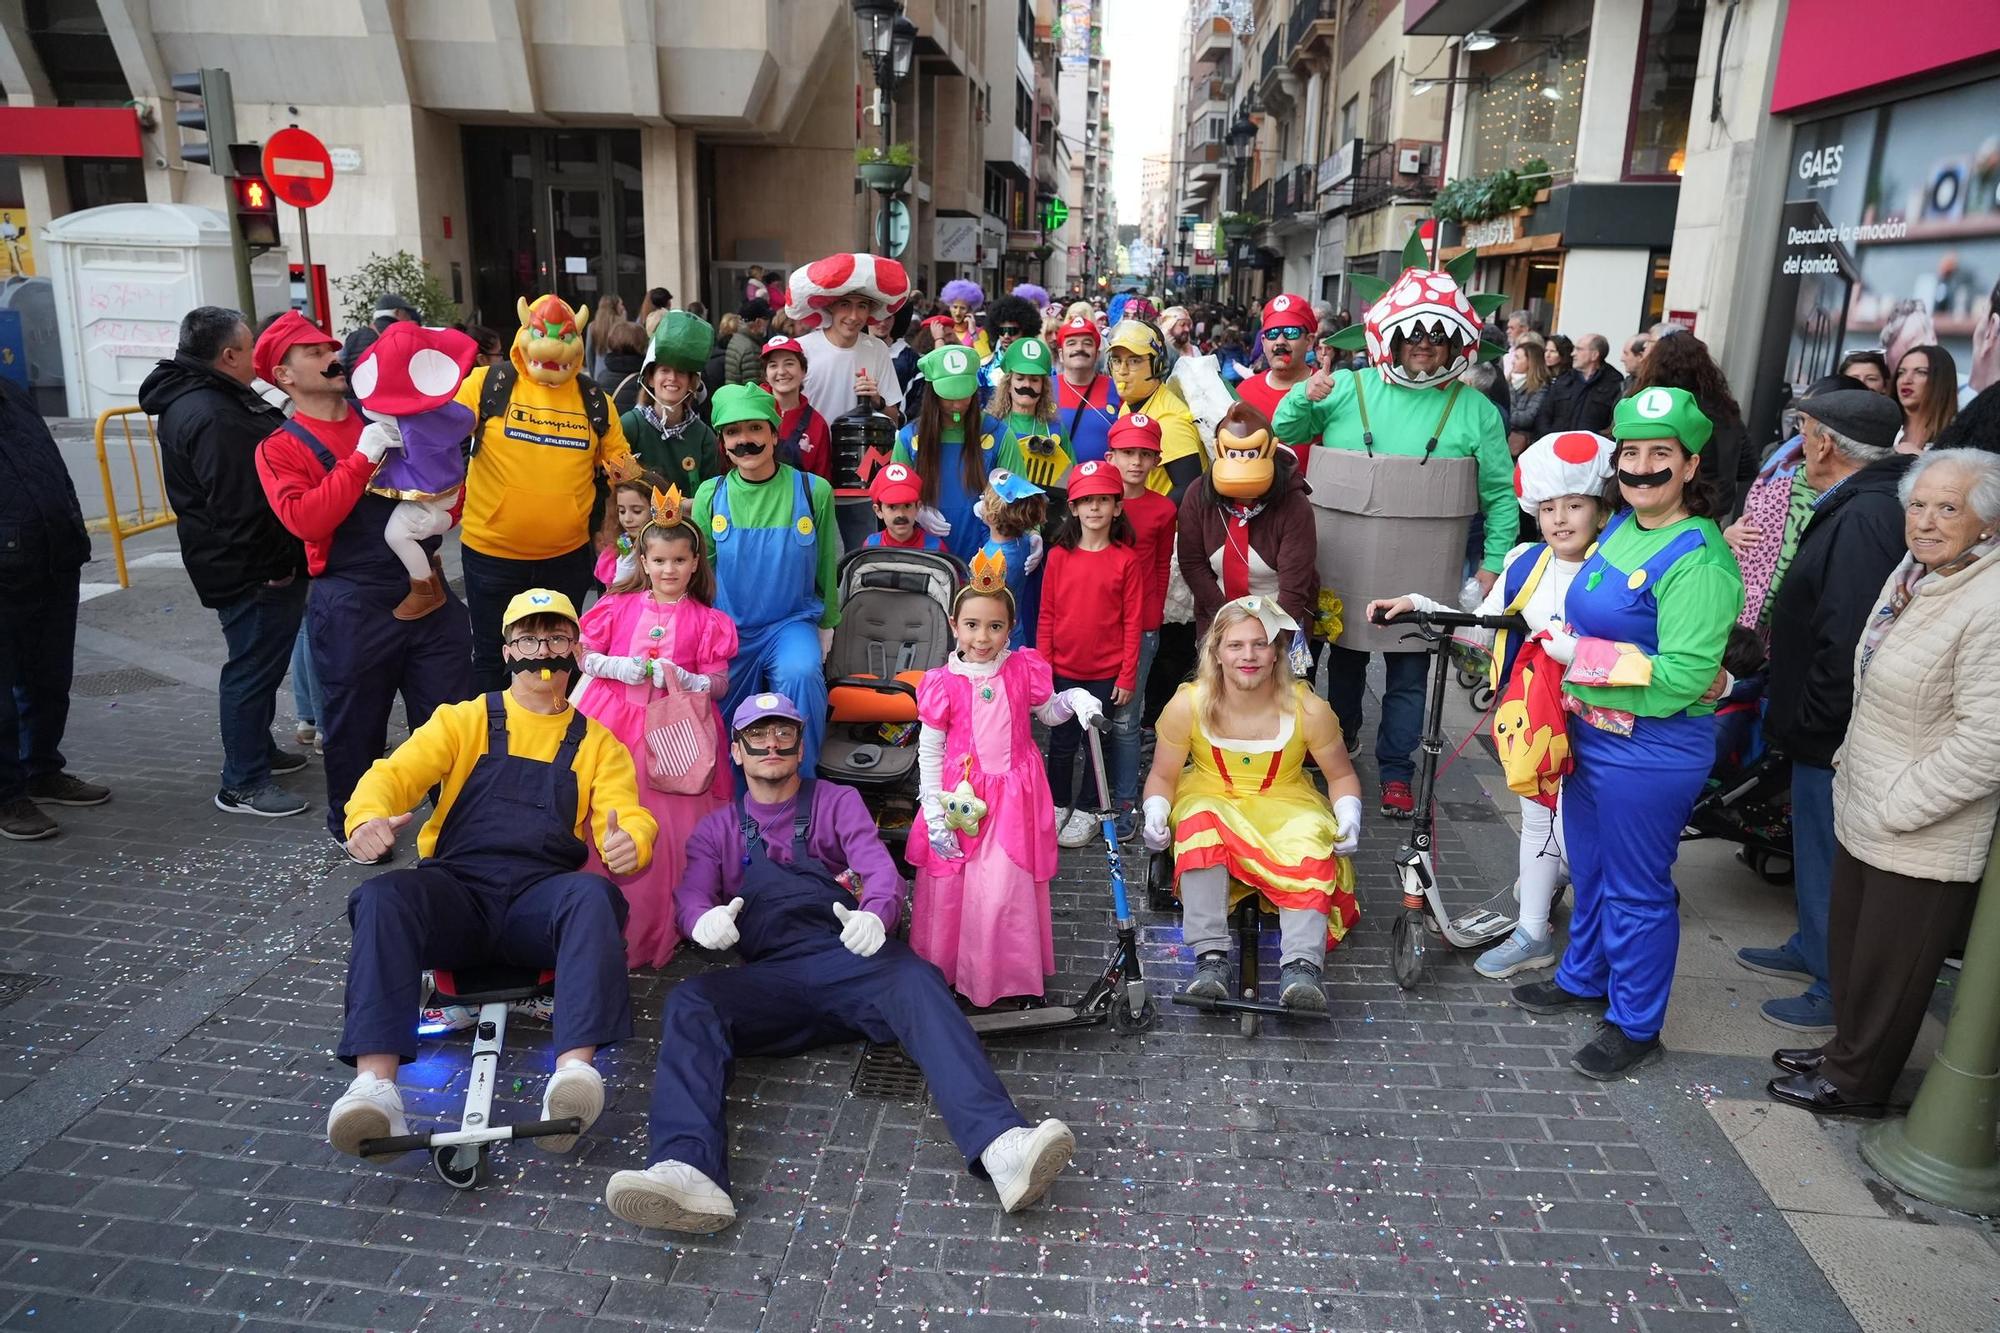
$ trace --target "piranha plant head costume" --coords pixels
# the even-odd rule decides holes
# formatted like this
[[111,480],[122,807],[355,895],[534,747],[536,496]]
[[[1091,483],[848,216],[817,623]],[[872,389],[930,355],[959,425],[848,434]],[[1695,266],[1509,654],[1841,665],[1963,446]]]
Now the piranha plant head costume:
[[[1479,360],[1498,358],[1503,349],[1482,344],[1479,333],[1484,319],[1506,301],[1503,293],[1468,294],[1463,288],[1475,269],[1476,251],[1468,249],[1437,270],[1427,267],[1428,257],[1420,235],[1413,231],[1402,253],[1403,271],[1392,284],[1362,275],[1350,275],[1356,292],[1372,300],[1361,322],[1328,336],[1323,345],[1366,353],[1385,378],[1409,388],[1445,386]],[[1447,352],[1436,368],[1416,375],[1404,369],[1402,353],[1407,342],[1425,336]]]
[[515,348],[528,376],[540,384],[552,387],[569,383],[583,366],[585,357],[584,330],[588,322],[589,310],[577,311],[557,295],[547,293],[530,304],[525,297],[518,298],[517,311],[521,324],[515,339]]

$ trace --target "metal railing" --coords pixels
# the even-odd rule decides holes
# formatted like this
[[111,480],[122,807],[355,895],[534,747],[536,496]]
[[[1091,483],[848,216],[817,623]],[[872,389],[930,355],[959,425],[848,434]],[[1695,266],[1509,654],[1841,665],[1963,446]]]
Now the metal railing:
[[1284,41],[1278,34],[1274,33],[1265,43],[1260,62],[1259,81],[1269,76],[1275,71],[1283,54]]
[[[97,416],[94,433],[96,454],[106,502],[108,528],[112,539],[120,588],[130,588],[124,548],[125,538],[177,523],[177,517],[165,497],[162,458],[152,418],[137,406],[109,409]],[[120,512],[107,446],[107,426],[113,417],[119,418],[136,494],[136,507],[130,518]],[[149,513],[145,482],[130,421],[134,414],[142,418],[152,458],[152,471],[157,500]]]
[[1293,7],[1287,26],[1287,50],[1295,51],[1304,42],[1315,21],[1332,22],[1336,19],[1338,0],[1293,0]]
[[1368,146],[1351,181],[1353,211],[1360,212],[1394,199],[1421,200],[1432,198],[1439,187],[1439,169],[1434,151],[1432,166],[1415,173],[1402,173],[1397,170],[1398,153],[1405,150],[1422,151],[1425,145],[1418,141],[1390,141]]

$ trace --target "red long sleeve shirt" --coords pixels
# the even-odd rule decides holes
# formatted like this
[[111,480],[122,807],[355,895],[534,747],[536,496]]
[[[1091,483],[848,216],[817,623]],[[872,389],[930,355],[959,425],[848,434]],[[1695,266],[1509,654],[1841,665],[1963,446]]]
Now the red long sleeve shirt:
[[1162,625],[1171,565],[1175,552],[1177,505],[1159,492],[1145,490],[1137,497],[1124,499],[1122,512],[1132,524],[1136,535],[1135,551],[1142,575],[1143,597],[1141,631],[1157,631]]
[[1133,547],[1116,544],[1097,551],[1050,546],[1044,562],[1042,596],[1036,645],[1057,675],[1079,680],[1113,680],[1116,688],[1134,690],[1143,617],[1144,577]]
[[[255,455],[257,472],[269,503],[281,524],[304,542],[309,573],[316,577],[324,572],[334,532],[346,520],[374,475],[377,465],[355,451],[367,420],[358,412],[351,412],[342,421],[326,421],[297,414],[293,419],[306,428],[337,461],[329,473],[309,447],[285,429],[276,430],[260,444]],[[455,524],[464,501],[463,487],[451,513]]]
[[822,477],[830,482],[834,482],[833,453],[829,427],[824,417],[801,394],[798,406],[782,413],[778,433],[781,441],[796,439],[797,458],[791,461],[802,470]]

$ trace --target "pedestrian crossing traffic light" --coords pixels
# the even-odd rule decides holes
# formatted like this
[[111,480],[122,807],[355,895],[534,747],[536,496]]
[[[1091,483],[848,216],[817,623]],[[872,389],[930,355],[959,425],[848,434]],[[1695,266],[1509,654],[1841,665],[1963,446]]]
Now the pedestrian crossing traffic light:
[[280,244],[275,197],[267,181],[260,175],[242,175],[230,181],[234,193],[233,211],[235,227],[247,247],[254,253],[275,248]]
[[236,133],[232,87],[229,72],[222,69],[208,68],[172,75],[170,85],[178,99],[195,103],[190,107],[184,106],[176,112],[176,123],[184,130],[200,131],[207,137],[190,143],[182,134],[181,157],[184,162],[209,166],[217,175],[232,175],[229,155],[222,149],[234,139]]

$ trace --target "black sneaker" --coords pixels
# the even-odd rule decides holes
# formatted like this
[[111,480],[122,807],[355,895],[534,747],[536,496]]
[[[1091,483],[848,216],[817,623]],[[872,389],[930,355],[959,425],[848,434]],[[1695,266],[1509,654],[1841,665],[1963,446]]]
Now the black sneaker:
[[1281,965],[1280,979],[1281,983],[1280,1003],[1287,1009],[1305,1011],[1324,1012],[1327,1008],[1327,1001],[1321,985],[1321,970],[1309,962],[1297,960]]
[[270,757],[270,773],[279,776],[294,773],[304,769],[310,764],[307,754],[274,748]]
[[110,800],[112,794],[109,788],[101,785],[85,782],[67,773],[55,773],[29,778],[28,794],[31,799],[41,802],[80,807],[100,805]]
[[280,818],[301,814],[309,808],[306,801],[268,783],[260,787],[246,790],[224,788],[218,791],[214,799],[215,807],[225,812],[271,818]]
[[1571,1058],[1570,1067],[1577,1072],[1597,1081],[1611,1081],[1662,1058],[1665,1051],[1657,1037],[1642,1042],[1631,1039],[1612,1022],[1601,1023],[1595,1036]]
[[1212,951],[1198,956],[1194,974],[1183,993],[1189,997],[1205,999],[1225,999],[1229,993],[1229,957],[1226,952]]
[[1569,992],[1552,979],[1527,983],[1512,988],[1511,999],[1514,1006],[1527,1012],[1542,1015],[1554,1015],[1575,1010],[1601,1010],[1606,1004],[1605,998],[1582,996]]
[[0,804],[0,836],[15,841],[41,840],[55,836],[59,830],[58,823],[24,795]]

